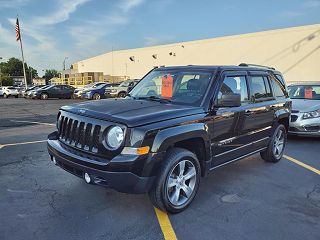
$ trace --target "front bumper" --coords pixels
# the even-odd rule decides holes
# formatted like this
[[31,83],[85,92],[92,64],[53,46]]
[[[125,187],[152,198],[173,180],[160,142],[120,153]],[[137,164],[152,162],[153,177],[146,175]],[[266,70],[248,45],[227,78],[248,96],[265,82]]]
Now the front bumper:
[[291,115],[289,130],[289,134],[293,135],[308,136],[320,136],[320,118],[303,119],[302,117],[303,113],[296,113]]
[[[63,169],[81,178],[84,178],[84,173],[88,173],[93,179],[93,183],[114,189],[120,192],[131,193],[145,193],[150,191],[154,181],[155,177],[151,176],[146,177],[137,175],[129,171],[124,171],[126,165],[131,166],[133,161],[138,160],[138,156],[128,156],[124,157],[121,163],[121,156],[116,159],[114,164],[111,159],[111,161],[104,163],[98,162],[82,156],[77,155],[66,150],[62,145],[59,140],[55,139],[55,136],[51,134],[48,139],[47,144],[49,154],[52,160],[55,158],[57,165]],[[121,166],[121,171],[116,171],[115,167],[111,166]]]

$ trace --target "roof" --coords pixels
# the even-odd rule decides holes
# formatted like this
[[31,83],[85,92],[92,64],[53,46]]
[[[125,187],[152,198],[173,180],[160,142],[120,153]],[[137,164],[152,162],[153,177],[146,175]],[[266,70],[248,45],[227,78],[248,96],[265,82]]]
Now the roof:
[[247,65],[238,66],[218,65],[214,66],[204,65],[196,65],[178,66],[160,67],[155,70],[193,70],[198,71],[196,70],[209,71],[215,71],[219,69],[223,70],[240,71],[244,71],[242,70],[249,71],[267,71],[278,72],[273,68],[265,66],[254,66],[249,64]]
[[320,85],[320,81],[311,81],[307,82],[302,82],[290,83],[289,87],[290,86],[299,85],[299,86],[304,85]]

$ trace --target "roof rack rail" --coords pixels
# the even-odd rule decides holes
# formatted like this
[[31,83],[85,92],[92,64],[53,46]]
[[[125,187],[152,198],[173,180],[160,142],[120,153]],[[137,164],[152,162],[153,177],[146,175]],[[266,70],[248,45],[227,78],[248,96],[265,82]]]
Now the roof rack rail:
[[276,68],[272,67],[261,65],[254,64],[240,63],[239,66],[248,67],[252,66],[253,67],[268,68],[266,69],[276,70],[274,69]]

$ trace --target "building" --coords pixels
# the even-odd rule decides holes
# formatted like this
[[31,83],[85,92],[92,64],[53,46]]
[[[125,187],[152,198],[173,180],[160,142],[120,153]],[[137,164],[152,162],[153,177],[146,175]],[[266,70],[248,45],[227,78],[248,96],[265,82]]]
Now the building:
[[163,45],[116,51],[110,52],[90,58],[79,61],[73,64],[73,68],[79,73],[92,72],[104,72],[102,74],[124,79],[131,78],[141,78],[150,70],[156,66],[195,65],[238,65],[243,62],[265,65],[274,67],[282,72],[287,82],[306,81],[320,81],[320,24],[319,24],[252,33],[222,37]]
[[17,86],[18,87],[23,86],[25,82],[24,81],[24,76],[11,76],[13,82],[13,86]]
[[46,81],[45,78],[41,78],[37,77],[38,78],[33,78],[32,81],[32,85],[46,85]]

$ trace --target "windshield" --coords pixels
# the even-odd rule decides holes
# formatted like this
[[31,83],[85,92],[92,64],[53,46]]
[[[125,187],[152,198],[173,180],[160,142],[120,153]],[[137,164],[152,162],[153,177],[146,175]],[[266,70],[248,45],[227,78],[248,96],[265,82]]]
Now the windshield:
[[292,99],[305,99],[316,100],[320,100],[320,85],[291,85],[293,86],[289,86],[288,89],[289,97]]
[[212,73],[207,72],[195,71],[186,72],[182,71],[153,71],[140,81],[130,92],[130,97],[137,99],[160,100],[165,100],[176,103],[181,104],[190,104],[196,106],[200,106],[202,100],[206,90],[212,77]]

